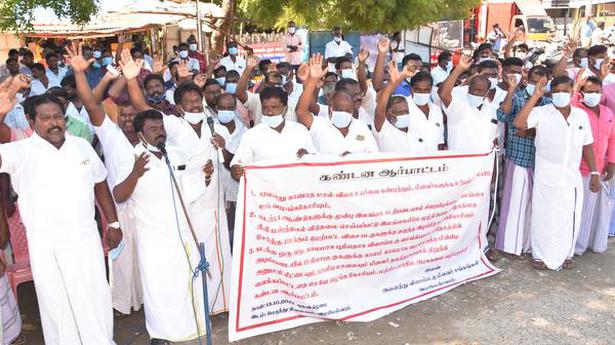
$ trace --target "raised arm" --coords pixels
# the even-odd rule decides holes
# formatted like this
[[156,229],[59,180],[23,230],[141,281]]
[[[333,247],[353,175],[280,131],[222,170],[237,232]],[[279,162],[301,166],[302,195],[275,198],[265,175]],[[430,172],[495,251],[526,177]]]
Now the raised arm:
[[16,94],[23,89],[29,87],[30,77],[21,74],[15,77],[7,77],[0,85],[0,143],[7,143],[11,141],[11,129],[3,122],[6,116],[13,108],[17,102]]
[[517,81],[513,75],[507,75],[509,88],[506,96],[502,103],[500,104],[500,108],[501,112],[498,112],[498,121],[504,121],[504,118],[500,119],[501,115],[505,115],[507,116],[511,114],[513,105],[512,100],[517,89],[518,85]]
[[528,128],[528,124],[527,120],[532,110],[536,105],[545,92],[547,81],[546,77],[543,77],[537,84],[534,92],[523,108],[519,112],[515,118],[513,123],[516,128],[520,130],[524,130]]
[[507,58],[511,57],[512,56],[511,51],[511,49],[514,45],[516,39],[516,35],[513,33],[509,33],[507,36],[507,43],[504,47],[504,57]]
[[238,82],[236,93],[237,98],[241,103],[246,103],[248,99],[248,95],[247,91],[250,78],[252,72],[257,66],[259,61],[256,56],[251,55],[247,57],[246,63],[246,67],[243,72]]
[[374,70],[374,74],[372,80],[372,85],[376,91],[380,91],[384,86],[384,78],[385,64],[386,54],[389,49],[390,43],[389,39],[385,37],[382,37],[378,44],[378,53]]
[[71,45],[66,47],[66,51],[70,57],[75,77],[77,89],[77,92],[82,101],[85,108],[93,125],[98,127],[102,125],[106,115],[99,103],[95,98],[89,85],[85,73],[88,68],[96,59],[91,58],[86,61],[82,54],[82,43],[73,41]]
[[405,66],[401,73],[397,68],[396,61],[392,61],[388,66],[390,77],[391,78],[388,84],[378,93],[377,100],[377,104],[375,112],[374,125],[377,132],[380,132],[386,120],[386,114],[388,101],[395,89],[400,85],[403,80],[416,74],[416,67]]
[[120,63],[124,77],[126,80],[130,101],[137,111],[143,111],[151,108],[146,101],[141,87],[138,82],[137,77],[141,70],[143,64],[143,60],[139,60],[135,62],[129,52],[123,51]]
[[577,42],[571,39],[565,46],[562,57],[558,63],[553,67],[553,76],[559,76],[564,75],[568,76],[568,73],[566,69],[569,60],[573,55],[574,52],[577,47]]
[[466,71],[469,69],[472,64],[472,60],[470,57],[463,55],[460,59],[458,64],[453,70],[447,78],[439,89],[439,95],[444,105],[448,107],[452,101],[452,91],[458,78]]
[[105,93],[109,86],[114,80],[118,79],[120,75],[119,74],[115,75],[111,72],[107,71],[101,80],[96,86],[92,92],[97,103],[101,103],[105,97]]
[[368,87],[367,80],[367,67],[366,62],[369,57],[369,51],[365,49],[361,49],[357,57],[358,61],[358,65],[357,76],[360,87],[364,95],[367,91]]
[[314,119],[314,116],[310,109],[314,101],[314,95],[320,81],[327,72],[328,68],[324,67],[323,69],[323,57],[319,54],[315,54],[310,59],[308,65],[308,77],[303,89],[302,93],[297,104],[296,110],[297,120],[309,129],[310,129]]

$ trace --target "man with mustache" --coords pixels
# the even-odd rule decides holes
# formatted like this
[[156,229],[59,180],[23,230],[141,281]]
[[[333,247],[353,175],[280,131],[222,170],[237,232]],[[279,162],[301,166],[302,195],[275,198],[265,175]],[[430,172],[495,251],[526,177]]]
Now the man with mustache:
[[162,76],[158,74],[150,74],[145,78],[143,83],[148,105],[149,105],[153,108],[158,110],[165,114],[172,115],[177,115],[176,107],[172,104],[166,99],[166,91],[164,85],[164,80]]
[[[63,105],[55,96],[43,95],[32,99],[27,108],[34,134],[27,139],[0,146],[0,172],[9,173],[16,191],[20,196],[18,201],[23,222],[28,230],[27,235],[32,273],[34,278],[43,331],[46,344],[74,345],[79,344],[113,344],[113,320],[110,291],[106,279],[104,257],[95,217],[95,201],[100,205],[109,222],[106,240],[110,248],[114,248],[120,243],[122,236],[111,194],[105,180],[107,173],[102,163],[89,143],[82,139],[65,134],[65,121]],[[15,94],[23,85],[21,81],[7,80],[0,88],[0,121],[16,101]]]

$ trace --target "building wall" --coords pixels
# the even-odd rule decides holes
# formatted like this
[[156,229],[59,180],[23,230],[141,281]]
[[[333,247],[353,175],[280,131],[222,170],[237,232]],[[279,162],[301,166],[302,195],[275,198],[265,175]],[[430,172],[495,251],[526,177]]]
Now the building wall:
[[0,65],[4,64],[6,59],[8,58],[8,51],[13,48],[19,48],[22,44],[21,40],[17,37],[11,33],[0,33]]

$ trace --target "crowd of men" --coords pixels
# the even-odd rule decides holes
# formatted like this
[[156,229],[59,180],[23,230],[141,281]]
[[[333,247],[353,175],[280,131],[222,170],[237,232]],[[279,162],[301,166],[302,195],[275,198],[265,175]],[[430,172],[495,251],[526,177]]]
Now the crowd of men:
[[[487,219],[482,220],[481,235],[484,252],[490,260],[497,260],[496,251],[512,256],[531,255],[535,269],[572,269],[574,255],[582,255],[589,249],[600,254],[607,249],[613,202],[611,182],[615,166],[615,78],[608,48],[602,45],[580,48],[571,40],[560,62],[549,67],[527,61],[529,45],[511,35],[499,59],[490,43],[481,44],[471,57],[442,52],[433,68],[417,54],[400,55],[398,38],[392,44],[385,36],[378,42],[376,64],[368,72],[368,50],[354,51],[337,26],[323,56],[317,53],[303,63],[302,41],[291,21],[284,42],[288,56],[280,63],[240,56],[239,44],[229,40],[224,57],[201,54],[194,36],[177,46],[177,53],[166,61],[150,55],[143,44],[112,52],[109,47],[74,42],[63,51],[47,51],[44,63],[35,62],[31,51],[12,51],[0,71],[0,163],[3,216],[21,217],[27,233],[31,264],[46,344],[113,344],[113,319],[144,307],[146,327],[153,345],[198,339],[205,333],[203,303],[208,303],[212,315],[228,311],[233,230],[238,189],[244,165],[276,158],[299,160],[306,154],[347,156],[358,153],[397,152],[418,156],[441,150],[480,152],[498,151],[496,169],[503,192],[492,203],[499,216],[489,245]],[[5,274],[0,280],[0,293],[9,301],[1,306],[5,343],[23,341],[17,306]],[[201,297],[201,279],[195,279],[200,257],[197,245],[204,242],[209,265],[207,302]],[[103,233],[112,260],[109,287],[96,215],[104,214],[108,224]],[[0,241],[7,243],[7,218],[0,216]],[[113,119],[102,104],[113,104],[118,115]]]

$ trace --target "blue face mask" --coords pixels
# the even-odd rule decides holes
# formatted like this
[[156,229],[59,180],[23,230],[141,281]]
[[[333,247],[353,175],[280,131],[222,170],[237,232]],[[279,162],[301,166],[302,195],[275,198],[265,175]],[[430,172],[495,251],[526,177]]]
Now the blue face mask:
[[225,89],[227,93],[231,94],[235,94],[236,92],[237,84],[235,83],[226,83],[225,85]]
[[221,124],[226,124],[230,122],[234,119],[236,115],[235,111],[223,110],[219,110],[218,113],[218,119]]
[[581,58],[581,60],[579,66],[582,68],[587,68],[588,66],[588,58]]
[[221,87],[224,87],[225,83],[225,77],[217,77],[219,78],[215,78],[217,82],[218,82]]
[[147,96],[148,99],[151,104],[157,104],[165,100],[165,95],[164,93],[157,97],[153,97]]
[[113,63],[113,57],[104,57],[102,60],[102,64],[103,66],[107,66]]
[[535,91],[536,85],[532,84],[527,84],[526,88],[525,90],[527,94],[531,96],[533,95]]
[[238,54],[238,48],[236,47],[232,47],[228,49],[228,53],[233,56]]
[[101,68],[101,64],[97,61],[96,61],[92,63],[92,67],[97,68]]

